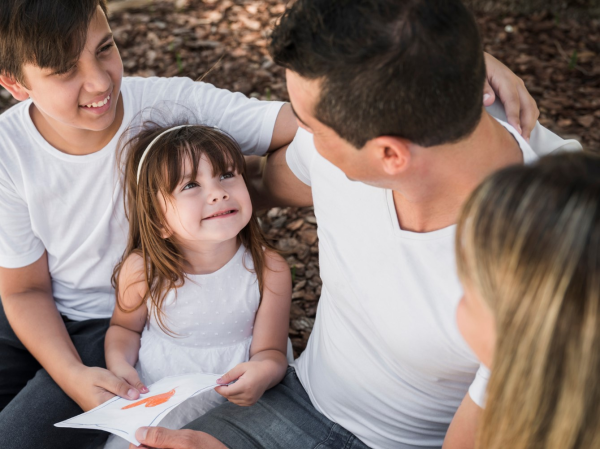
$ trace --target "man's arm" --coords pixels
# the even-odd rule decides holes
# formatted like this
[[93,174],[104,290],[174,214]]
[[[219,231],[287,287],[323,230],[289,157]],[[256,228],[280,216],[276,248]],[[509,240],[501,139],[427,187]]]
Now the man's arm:
[[276,207],[303,207],[312,205],[312,191],[310,187],[298,179],[288,166],[286,159],[287,146],[264,157],[246,157],[249,188],[254,206],[257,209]]
[[442,449],[473,449],[475,446],[475,440],[478,427],[483,410],[473,401],[468,393],[467,393],[456,413],[450,425],[444,441]]
[[[54,302],[46,252],[37,261],[25,267],[13,269],[0,268],[0,297],[8,320],[14,332],[23,344],[63,390],[86,411],[113,397],[109,390],[125,398],[131,387],[106,370],[99,368],[91,368],[84,366],[79,355],[72,342]],[[139,392],[136,393],[131,399],[139,398]]]

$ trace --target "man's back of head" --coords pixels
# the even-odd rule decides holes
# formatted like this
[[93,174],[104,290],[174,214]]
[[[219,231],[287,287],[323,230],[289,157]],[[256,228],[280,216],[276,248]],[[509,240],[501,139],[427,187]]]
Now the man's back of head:
[[369,140],[384,135],[401,137],[424,147],[456,142],[468,136],[475,128],[481,116],[485,66],[479,33],[474,17],[459,0],[297,0],[285,13],[272,35],[271,52],[276,62],[304,78],[321,81],[321,96],[315,107],[315,117],[357,148],[362,148]]

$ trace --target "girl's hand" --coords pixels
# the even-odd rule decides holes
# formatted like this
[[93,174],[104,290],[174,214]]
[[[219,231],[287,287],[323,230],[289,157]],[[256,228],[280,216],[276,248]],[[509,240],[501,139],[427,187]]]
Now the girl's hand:
[[89,367],[83,365],[74,372],[70,384],[74,387],[67,392],[72,399],[85,411],[90,410],[116,396],[131,400],[138,399],[140,395],[139,390],[133,387],[127,382],[111,373],[109,370],[97,367]]
[[109,371],[113,373],[117,377],[124,381],[132,387],[137,390],[141,393],[144,394],[149,392],[148,388],[143,384],[139,377],[139,375],[135,368],[126,362],[117,364],[113,364],[109,367]]
[[[279,370],[277,366],[271,361],[267,360],[261,361],[251,361],[239,364],[216,381],[224,386],[215,387],[215,391],[227,399],[231,402],[241,406],[250,406],[257,402],[273,381]],[[224,385],[236,380],[237,380],[233,385]]]

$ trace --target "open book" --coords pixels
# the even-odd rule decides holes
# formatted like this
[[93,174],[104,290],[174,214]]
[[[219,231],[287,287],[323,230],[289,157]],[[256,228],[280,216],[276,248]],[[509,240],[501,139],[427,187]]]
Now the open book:
[[190,374],[186,375],[166,377],[148,387],[150,392],[142,395],[139,399],[133,401],[116,397],[87,412],[56,424],[55,427],[99,429],[109,432],[121,437],[138,446],[141,445],[135,437],[135,433],[138,428],[146,426],[155,426],[172,410],[186,400],[218,385],[215,381],[223,375],[211,374]]

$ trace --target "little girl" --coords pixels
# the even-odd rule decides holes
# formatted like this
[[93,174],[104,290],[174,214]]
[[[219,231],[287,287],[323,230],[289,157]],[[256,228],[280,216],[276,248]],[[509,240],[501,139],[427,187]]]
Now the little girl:
[[[291,275],[285,260],[270,248],[261,233],[253,211],[244,175],[245,163],[237,144],[220,130],[198,125],[186,125],[164,128],[149,125],[124,146],[127,150],[125,169],[125,198],[130,225],[127,248],[113,275],[117,298],[117,304],[105,340],[107,369],[143,393],[149,392],[146,386],[167,376],[198,372],[227,373],[223,383],[238,379],[235,384],[224,386],[189,400],[171,412],[159,425],[178,429],[226,399],[241,406],[251,405],[283,378],[288,364],[286,357],[288,324],[291,299]],[[112,435],[106,448],[127,447],[126,441]]]
[[464,295],[457,309],[458,325],[464,337],[481,361],[491,369],[486,408],[483,414],[477,445],[480,449],[589,449],[600,446],[600,157],[577,153],[546,157],[534,165],[509,167],[491,176],[473,194],[465,206],[458,224],[456,245],[459,275],[464,287]]

